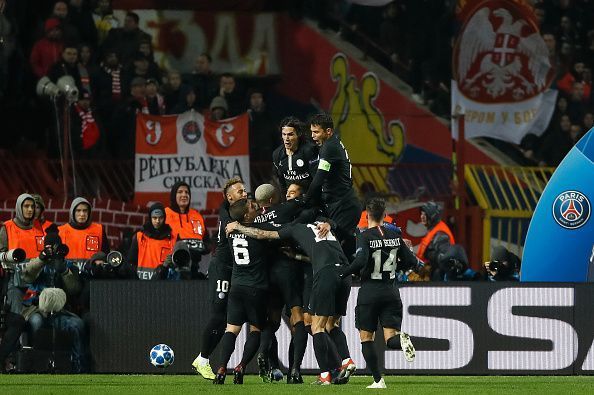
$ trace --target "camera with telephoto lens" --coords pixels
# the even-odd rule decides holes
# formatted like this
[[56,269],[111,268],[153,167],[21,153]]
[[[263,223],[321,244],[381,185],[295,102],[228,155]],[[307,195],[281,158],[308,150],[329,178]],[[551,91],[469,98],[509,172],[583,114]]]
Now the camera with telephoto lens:
[[123,258],[122,254],[118,251],[111,251],[107,256],[106,263],[113,268],[116,268],[120,266],[123,262]]
[[185,242],[190,250],[195,251],[201,254],[203,254],[207,252],[206,244],[202,241],[204,240],[196,239],[184,239],[183,242]]
[[190,271],[191,257],[190,250],[188,245],[185,240],[180,240],[175,244],[171,258],[173,265],[176,270],[183,271]]
[[5,270],[13,270],[15,264],[23,262],[26,258],[26,253],[22,248],[17,248],[4,252],[0,252],[0,262],[2,266]]

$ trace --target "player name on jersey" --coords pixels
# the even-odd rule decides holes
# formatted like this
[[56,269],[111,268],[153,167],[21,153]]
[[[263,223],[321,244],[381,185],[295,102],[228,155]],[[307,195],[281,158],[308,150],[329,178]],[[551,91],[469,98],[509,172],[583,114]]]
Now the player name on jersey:
[[255,223],[260,223],[271,222],[271,220],[276,218],[278,217],[276,213],[276,211],[272,211],[268,212],[259,214],[258,215],[254,220]]
[[399,247],[401,244],[400,239],[384,239],[380,240],[369,240],[370,249],[371,248],[394,247]]

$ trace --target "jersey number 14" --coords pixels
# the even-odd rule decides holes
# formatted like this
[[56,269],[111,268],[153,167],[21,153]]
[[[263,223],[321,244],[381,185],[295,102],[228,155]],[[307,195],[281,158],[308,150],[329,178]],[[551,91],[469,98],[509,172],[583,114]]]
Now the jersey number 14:
[[370,277],[373,280],[382,280],[382,273],[385,272],[389,273],[390,279],[394,279],[397,264],[397,249],[390,250],[388,258],[382,263],[382,249],[376,251],[371,255],[374,260],[374,269]]

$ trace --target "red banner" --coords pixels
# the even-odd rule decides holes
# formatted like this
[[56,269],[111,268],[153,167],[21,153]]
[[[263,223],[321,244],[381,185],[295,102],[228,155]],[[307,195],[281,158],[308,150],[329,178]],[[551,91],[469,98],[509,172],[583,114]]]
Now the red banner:
[[222,200],[222,191],[225,181],[238,175],[249,189],[249,149],[248,118],[247,114],[220,121],[212,121],[204,118],[201,114],[193,111],[174,116],[154,116],[141,114],[137,115],[136,136],[135,182],[135,203],[146,204],[152,201],[159,201],[169,205],[169,193],[173,184],[178,181],[185,181],[191,186],[192,198],[192,207],[199,209],[216,209]]

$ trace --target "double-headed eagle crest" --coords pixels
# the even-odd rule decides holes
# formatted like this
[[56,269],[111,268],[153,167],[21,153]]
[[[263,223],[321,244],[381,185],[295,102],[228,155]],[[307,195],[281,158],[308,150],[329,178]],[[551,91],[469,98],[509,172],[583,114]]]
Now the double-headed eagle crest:
[[548,50],[543,40],[535,26],[520,18],[515,20],[509,10],[502,8],[491,9],[484,6],[472,16],[466,25],[458,42],[457,58],[455,62],[459,89],[472,99],[486,102],[519,101],[532,97],[546,89],[552,76]]

